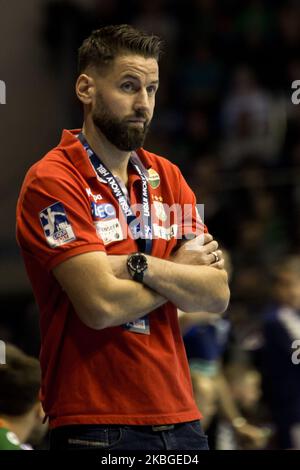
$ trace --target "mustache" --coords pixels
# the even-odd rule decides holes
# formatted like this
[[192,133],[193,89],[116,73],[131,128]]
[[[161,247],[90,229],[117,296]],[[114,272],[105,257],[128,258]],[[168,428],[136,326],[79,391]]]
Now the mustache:
[[128,117],[127,116],[127,120],[136,119],[143,119],[148,122],[149,120],[149,116],[145,113],[141,111],[140,113],[139,111],[135,113],[135,115]]

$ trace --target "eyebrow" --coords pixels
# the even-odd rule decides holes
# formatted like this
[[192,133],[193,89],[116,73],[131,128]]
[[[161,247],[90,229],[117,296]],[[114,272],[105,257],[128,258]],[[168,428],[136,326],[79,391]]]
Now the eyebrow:
[[[123,76],[122,75],[121,80],[125,79],[129,79],[138,80],[139,82],[139,78],[136,76],[129,74],[127,74]],[[151,81],[151,84],[155,84],[159,85],[159,80],[155,80]]]

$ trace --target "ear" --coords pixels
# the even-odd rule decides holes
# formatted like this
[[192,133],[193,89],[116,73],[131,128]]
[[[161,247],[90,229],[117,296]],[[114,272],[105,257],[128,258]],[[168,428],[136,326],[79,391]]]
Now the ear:
[[82,103],[87,105],[91,103],[95,94],[95,84],[94,79],[90,76],[86,74],[82,74],[77,78],[76,85],[76,92],[77,96]]
[[44,417],[45,419],[45,414],[43,409],[42,406],[41,402],[37,402],[34,406],[33,408],[33,412],[35,416],[39,421],[43,421]]

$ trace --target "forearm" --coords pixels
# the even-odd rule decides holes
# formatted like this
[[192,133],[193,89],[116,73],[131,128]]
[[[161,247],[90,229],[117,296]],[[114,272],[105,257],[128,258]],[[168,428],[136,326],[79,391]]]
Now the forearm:
[[[148,267],[144,277],[144,285],[153,290],[149,291],[154,295],[154,291],[170,301],[183,311],[190,312],[204,311],[214,313],[221,313],[226,309],[229,298],[229,291],[226,271],[207,266],[179,264],[147,255]],[[115,276],[121,279],[130,279],[126,264],[127,258],[126,254],[117,256],[109,256],[109,260]],[[136,288],[140,285],[137,283],[134,284]]]
[[108,257],[114,274],[117,279],[117,284],[114,297],[111,303],[111,313],[109,316],[109,321],[113,323],[109,326],[116,326],[135,320],[152,311],[167,302],[167,299],[148,287],[132,280],[129,275],[127,268],[127,255],[112,255]]
[[209,266],[189,265],[179,264],[153,257],[147,255],[148,267],[144,277],[144,284],[168,299],[179,308],[184,311],[189,312],[203,311],[215,313],[221,313],[226,310],[229,299],[229,291],[227,279],[227,275],[225,270],[219,270]]
[[108,323],[105,327],[117,326],[138,319],[167,302],[167,299],[158,293],[147,287],[141,284],[131,280],[115,279],[115,288],[114,290],[115,294],[113,300],[112,298],[108,309],[109,311],[107,318]]

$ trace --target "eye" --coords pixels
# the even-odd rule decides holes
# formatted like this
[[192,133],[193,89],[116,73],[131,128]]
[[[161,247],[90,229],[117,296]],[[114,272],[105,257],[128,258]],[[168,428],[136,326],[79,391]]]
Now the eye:
[[134,84],[131,82],[126,82],[121,85],[122,90],[126,91],[127,92],[131,92],[135,90]]
[[157,87],[153,85],[154,86],[150,86],[147,88],[148,94],[152,95],[156,93],[157,89]]

